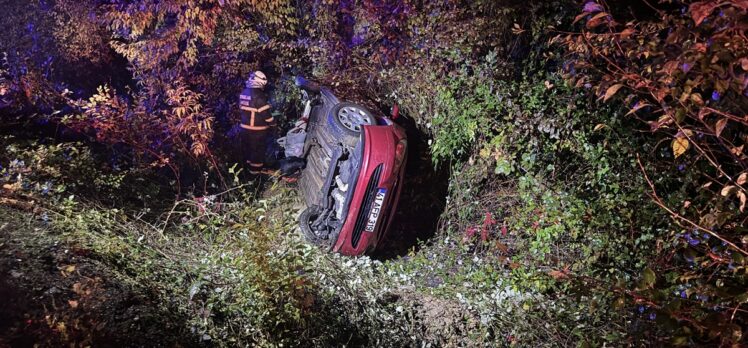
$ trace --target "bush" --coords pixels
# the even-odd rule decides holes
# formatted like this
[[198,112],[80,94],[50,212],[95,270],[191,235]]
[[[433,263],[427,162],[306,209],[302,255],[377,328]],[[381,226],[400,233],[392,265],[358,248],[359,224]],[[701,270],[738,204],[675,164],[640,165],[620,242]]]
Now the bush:
[[664,0],[657,4],[651,17],[643,20],[626,17],[628,12],[602,2],[589,1],[577,19],[585,26],[580,33],[564,35],[557,38],[566,51],[566,77],[578,86],[587,85],[603,100],[621,102],[628,111],[626,117],[641,121],[640,132],[649,133],[656,144],[648,148],[659,156],[638,162],[647,181],[646,188],[651,198],[677,225],[670,228],[660,252],[668,256],[668,261],[650,259],[640,278],[637,288],[650,307],[658,312],[658,320],[673,344],[679,345],[714,340],[726,344],[740,342],[745,316],[737,309],[744,300],[745,281],[743,274],[746,255],[742,224],[746,217],[745,207],[746,193],[743,186],[748,179],[744,149],[746,124],[739,116],[748,112],[746,101],[746,37],[738,34],[748,12],[746,4],[711,1],[689,1],[675,6]]

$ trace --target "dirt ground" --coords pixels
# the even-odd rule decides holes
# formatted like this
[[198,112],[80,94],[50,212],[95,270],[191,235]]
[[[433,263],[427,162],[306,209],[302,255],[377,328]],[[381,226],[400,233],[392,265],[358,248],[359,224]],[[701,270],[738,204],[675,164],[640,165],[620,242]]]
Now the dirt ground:
[[197,345],[182,320],[159,306],[146,291],[122,281],[120,277],[94,258],[89,251],[67,244],[46,225],[29,214],[8,209],[0,206],[0,347],[56,347],[60,346],[77,347],[137,347],[154,346],[183,347]]

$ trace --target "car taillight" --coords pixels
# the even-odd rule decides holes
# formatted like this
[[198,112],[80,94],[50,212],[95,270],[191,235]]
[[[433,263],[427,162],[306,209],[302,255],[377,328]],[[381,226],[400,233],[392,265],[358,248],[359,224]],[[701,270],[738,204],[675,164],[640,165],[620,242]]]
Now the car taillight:
[[405,156],[407,149],[407,139],[403,139],[398,142],[396,147],[394,163],[393,169],[393,173],[399,173],[400,167],[404,162]]

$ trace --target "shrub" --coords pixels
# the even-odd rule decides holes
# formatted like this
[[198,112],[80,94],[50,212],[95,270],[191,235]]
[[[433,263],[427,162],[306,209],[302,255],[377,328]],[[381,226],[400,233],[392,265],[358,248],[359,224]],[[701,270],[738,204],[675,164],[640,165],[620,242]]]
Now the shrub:
[[[748,111],[746,100],[746,38],[741,34],[748,8],[741,2],[691,1],[676,5],[661,0],[653,9],[651,18],[629,20],[624,12],[601,1],[589,1],[577,19],[585,26],[580,33],[559,36],[557,40],[567,51],[566,77],[578,86],[588,85],[602,100],[622,102],[628,111],[626,117],[642,121],[642,132],[650,133],[657,145],[649,148],[659,156],[638,163],[647,182],[648,194],[678,226],[671,228],[660,253],[667,255],[666,260],[650,259],[648,267],[643,269],[637,289],[647,298],[647,305],[658,313],[658,320],[673,344],[679,345],[714,340],[725,344],[740,342],[745,315],[737,309],[744,300],[745,251],[742,224],[746,217],[745,208],[746,157],[744,150],[746,122],[740,117]],[[658,144],[670,144],[667,149]]]

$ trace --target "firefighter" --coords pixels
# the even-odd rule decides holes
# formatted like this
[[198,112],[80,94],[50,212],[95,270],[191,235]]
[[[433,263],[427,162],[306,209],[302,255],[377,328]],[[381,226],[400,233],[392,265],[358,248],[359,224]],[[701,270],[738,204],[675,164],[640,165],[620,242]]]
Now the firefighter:
[[267,79],[264,73],[260,71],[256,71],[251,73],[244,89],[239,97],[241,118],[241,135],[242,149],[245,161],[248,162],[250,174],[268,173],[269,171],[265,166],[265,157],[267,145],[267,139],[271,132],[271,128],[275,126],[275,121],[270,111],[271,107],[267,100],[267,96],[263,90],[267,83]]

